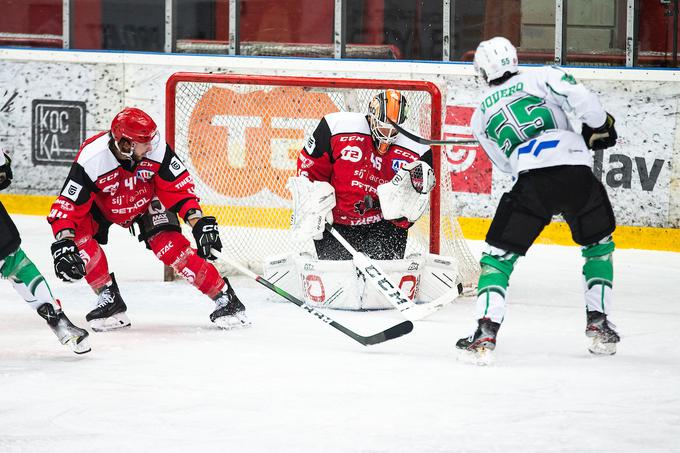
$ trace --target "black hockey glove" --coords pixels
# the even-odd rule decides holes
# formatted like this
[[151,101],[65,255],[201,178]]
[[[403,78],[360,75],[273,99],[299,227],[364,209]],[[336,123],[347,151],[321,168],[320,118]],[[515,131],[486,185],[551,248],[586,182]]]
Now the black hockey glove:
[[616,145],[617,133],[614,127],[615,120],[611,114],[607,113],[606,119],[604,124],[597,128],[592,128],[583,122],[582,128],[582,135],[589,149],[596,150],[602,150]]
[[0,190],[3,190],[8,187],[11,183],[13,175],[11,168],[11,160],[9,156],[5,153],[5,163],[0,168]]
[[218,251],[222,251],[222,244],[219,235],[218,225],[215,218],[211,216],[207,216],[199,219],[194,225],[192,231],[196,243],[198,256],[205,259],[215,260],[217,257],[212,256],[210,250],[214,249]]
[[55,274],[61,279],[68,282],[81,279],[86,273],[85,264],[79,254],[78,248],[73,240],[68,238],[58,240],[52,244],[51,249],[54,262]]

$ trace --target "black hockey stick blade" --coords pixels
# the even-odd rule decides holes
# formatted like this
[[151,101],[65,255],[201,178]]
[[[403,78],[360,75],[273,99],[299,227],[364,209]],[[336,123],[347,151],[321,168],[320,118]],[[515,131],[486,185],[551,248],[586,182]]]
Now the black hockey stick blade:
[[408,138],[418,143],[428,145],[451,145],[455,144],[464,145],[475,145],[480,143],[476,140],[472,139],[467,139],[463,138],[446,140],[432,140],[421,137],[414,134],[403,128],[395,122],[388,118],[388,121],[396,128],[398,132],[402,134]]
[[367,337],[359,337],[361,338],[360,342],[365,345],[371,345],[381,343],[396,338],[400,337],[409,333],[413,330],[414,326],[411,321],[406,320],[383,331]]
[[313,308],[307,305],[301,300],[290,294],[281,288],[275,285],[234,260],[230,259],[219,251],[213,249],[212,254],[221,260],[238,270],[240,273],[253,279],[262,285],[311,314],[323,322],[330,325],[356,341],[366,346],[381,343],[410,333],[413,329],[413,323],[409,321],[402,322],[385,330],[369,336],[363,336],[353,331]]
[[366,346],[381,343],[407,334],[412,331],[414,326],[411,321],[405,321],[400,323],[385,330],[369,336],[363,336],[353,331],[322,313],[309,306],[284,290],[276,286],[260,276],[256,276],[256,281],[316,317],[320,320],[334,327],[356,341]]

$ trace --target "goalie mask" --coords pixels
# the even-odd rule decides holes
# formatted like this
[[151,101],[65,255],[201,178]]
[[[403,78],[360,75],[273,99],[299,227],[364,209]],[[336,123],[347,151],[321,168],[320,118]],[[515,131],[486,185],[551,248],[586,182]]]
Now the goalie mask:
[[491,39],[480,43],[475,52],[474,61],[474,67],[477,73],[484,78],[487,83],[491,82],[502,77],[507,73],[513,74],[518,72],[518,63],[517,52],[515,48],[508,39],[501,37],[495,37]]
[[[111,124],[110,134],[114,140],[117,151],[124,157],[131,160],[140,160],[148,152],[156,146],[159,136],[156,124],[150,116],[140,109],[134,108],[125,108],[114,117]],[[124,139],[128,144],[122,142]]]
[[388,118],[400,125],[405,122],[408,112],[408,106],[405,98],[399,91],[389,89],[378,94],[370,101],[368,117],[371,132],[378,154],[382,155],[386,153],[390,145],[396,141],[399,132],[389,123]]

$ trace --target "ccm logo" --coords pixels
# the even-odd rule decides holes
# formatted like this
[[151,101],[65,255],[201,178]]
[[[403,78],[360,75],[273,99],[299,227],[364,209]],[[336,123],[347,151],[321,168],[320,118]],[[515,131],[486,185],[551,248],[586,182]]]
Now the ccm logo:
[[360,148],[356,146],[347,146],[341,150],[340,154],[341,154],[340,158],[355,163],[360,161],[362,157],[362,152]]

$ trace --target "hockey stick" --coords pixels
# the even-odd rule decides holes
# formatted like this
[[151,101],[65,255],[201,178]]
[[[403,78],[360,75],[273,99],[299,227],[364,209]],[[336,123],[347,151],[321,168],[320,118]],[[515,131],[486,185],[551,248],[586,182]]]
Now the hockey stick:
[[[355,265],[377,290],[398,310],[402,313],[407,320],[412,321],[420,320],[439,310],[452,301],[458,296],[457,288],[448,291],[443,295],[429,303],[421,305],[417,305],[406,296],[403,291],[388,278],[387,274],[380,269],[377,264],[370,259],[364,254],[358,251],[334,228],[327,223],[326,228],[352,256]],[[452,297],[454,290],[457,293]]]
[[405,136],[410,139],[418,143],[428,145],[450,145],[454,144],[467,145],[475,145],[479,144],[478,140],[461,138],[457,139],[441,140],[432,140],[423,138],[416,135],[403,128],[395,122],[388,118],[389,122],[395,127],[397,131]]
[[221,260],[237,269],[240,273],[253,279],[267,288],[306,311],[325,323],[330,325],[361,344],[366,346],[381,343],[410,333],[414,327],[411,321],[404,321],[385,330],[369,336],[362,336],[351,330],[311,307],[287,292],[271,283],[267,280],[251,271],[237,262],[228,258],[221,253],[213,249],[212,254]]

